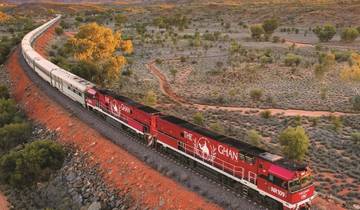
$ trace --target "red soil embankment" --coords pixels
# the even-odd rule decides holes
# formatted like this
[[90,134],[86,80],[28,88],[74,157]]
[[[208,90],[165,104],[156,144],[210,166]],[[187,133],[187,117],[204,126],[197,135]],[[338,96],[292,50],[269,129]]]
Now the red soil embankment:
[[[219,209],[219,207],[206,201],[201,197],[195,193],[189,191],[172,180],[163,176],[140,161],[107,139],[78,119],[69,113],[59,105],[54,102],[32,83],[23,70],[19,62],[19,48],[10,57],[5,67],[9,72],[12,83],[12,94],[17,102],[22,105],[29,118],[43,124],[49,129],[58,131],[59,137],[59,141],[64,144],[69,143],[76,145],[82,152],[91,154],[91,160],[89,165],[98,163],[105,173],[104,178],[109,184],[123,192],[128,193],[138,202],[152,209],[156,208],[167,209]],[[46,33],[37,41],[36,48],[43,48],[52,36],[53,31],[51,28],[50,33]],[[43,55],[47,53],[42,52]]]
[[9,210],[9,204],[5,196],[0,192],[0,210]]

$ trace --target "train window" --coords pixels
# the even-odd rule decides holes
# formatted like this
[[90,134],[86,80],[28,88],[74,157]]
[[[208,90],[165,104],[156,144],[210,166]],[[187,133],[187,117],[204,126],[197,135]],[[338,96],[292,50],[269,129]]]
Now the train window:
[[181,132],[180,135],[183,139],[184,137],[184,132]]
[[239,153],[239,159],[241,160],[245,160],[245,156],[243,154]]
[[263,164],[261,162],[259,165],[260,170],[261,169],[263,168]]
[[274,176],[270,174],[269,174],[268,178],[270,182],[273,182],[274,180]]
[[246,162],[250,164],[254,164],[255,160],[253,157],[245,156],[245,158]]

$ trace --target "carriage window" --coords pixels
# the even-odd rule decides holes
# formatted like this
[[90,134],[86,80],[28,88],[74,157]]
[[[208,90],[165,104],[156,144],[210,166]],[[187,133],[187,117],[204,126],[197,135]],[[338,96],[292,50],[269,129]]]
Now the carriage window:
[[244,155],[240,153],[239,156],[240,161],[241,160],[245,160],[245,156]]
[[254,164],[255,160],[253,157],[245,156],[245,158],[246,162],[250,164]]
[[183,139],[184,137],[184,132],[181,132],[180,135]]

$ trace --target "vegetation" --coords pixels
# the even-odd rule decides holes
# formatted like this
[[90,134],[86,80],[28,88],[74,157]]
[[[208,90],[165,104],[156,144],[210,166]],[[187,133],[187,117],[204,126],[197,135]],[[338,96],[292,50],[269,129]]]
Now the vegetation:
[[347,42],[353,42],[359,35],[359,31],[355,28],[350,27],[346,28],[342,31],[341,36],[341,40]]
[[225,129],[224,128],[220,123],[221,122],[214,122],[216,123],[211,123],[209,126],[209,128],[213,131],[218,133],[223,134],[225,133]]
[[301,62],[301,56],[290,53],[288,53],[285,58],[284,62],[286,66],[298,66]]
[[154,19],[153,24],[158,27],[160,28],[164,28],[169,29],[172,27],[176,27],[181,31],[185,29],[188,25],[190,22],[185,15],[177,14],[173,16],[162,16]]
[[333,129],[337,132],[339,132],[342,128],[343,127],[343,123],[341,117],[336,116],[332,115],[331,114],[330,119],[333,125]]
[[204,125],[204,117],[202,113],[201,112],[197,112],[193,117],[193,120],[195,124],[202,126]]
[[270,18],[272,19],[268,19],[263,22],[262,27],[265,33],[265,34],[272,35],[277,28],[278,28],[279,24],[277,19],[275,18]]
[[359,146],[360,144],[360,132],[353,132],[351,135],[351,139],[355,145]]
[[247,138],[252,145],[256,146],[260,146],[262,142],[262,137],[256,130],[252,129],[248,131],[247,132]]
[[260,100],[263,95],[263,90],[261,89],[253,89],[251,90],[250,91],[250,96],[253,100],[258,101]]
[[351,59],[350,64],[349,66],[342,69],[340,73],[340,76],[343,80],[348,81],[360,81],[360,54],[354,53],[351,55]]
[[[75,59],[79,62],[78,67],[73,70],[72,71],[82,77],[103,86],[109,85],[118,80],[120,76],[121,69],[126,63],[126,58],[122,55],[118,55],[115,53],[118,48],[122,47],[123,51],[127,53],[132,53],[132,45],[130,40],[125,41],[121,39],[121,34],[117,32],[113,33],[111,29],[101,26],[96,23],[92,23],[81,26],[79,32],[73,37],[68,40],[67,46],[67,50],[73,53]],[[92,67],[88,71],[83,65]],[[81,68],[81,71],[77,70]]]
[[268,119],[271,117],[271,111],[270,110],[267,110],[260,112],[260,116],[263,118]]
[[336,29],[333,25],[327,24],[323,26],[318,26],[312,30],[317,35],[318,39],[322,42],[327,42],[331,40],[335,35],[336,33]]
[[36,141],[25,146],[25,148],[17,151],[12,151],[9,153],[2,156],[0,160],[0,180],[4,183],[20,188],[24,186],[29,186],[33,184],[38,181],[48,180],[51,172],[58,169],[62,166],[65,156],[64,148],[58,144],[54,142],[47,140],[39,140],[41,141]]
[[155,106],[157,103],[157,97],[154,91],[150,90],[151,91],[148,91],[143,100],[144,104],[145,104],[149,106]]
[[62,35],[64,32],[63,28],[61,27],[56,27],[55,29],[55,33],[58,35]]
[[25,122],[22,122],[18,123],[13,123],[7,124],[0,128],[0,147],[1,151],[6,151],[24,142],[30,137],[32,128],[30,124]]
[[9,99],[10,95],[6,86],[0,85],[0,99]]
[[289,127],[287,128],[280,134],[279,139],[281,145],[283,150],[284,155],[290,159],[297,160],[303,160],[308,150],[309,144],[309,139],[306,133],[304,128],[300,126],[296,126],[298,127]]
[[360,95],[355,95],[357,96],[353,96],[351,99],[351,102],[354,110],[360,111]]
[[7,22],[11,19],[11,16],[8,15],[0,11],[0,24],[3,24]]
[[251,37],[255,39],[256,40],[260,40],[261,36],[265,33],[265,31],[262,25],[260,24],[255,24],[257,25],[253,25],[250,27]]

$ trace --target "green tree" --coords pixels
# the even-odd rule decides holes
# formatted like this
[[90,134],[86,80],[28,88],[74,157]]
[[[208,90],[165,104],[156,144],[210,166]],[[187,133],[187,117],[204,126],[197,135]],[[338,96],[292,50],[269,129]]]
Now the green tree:
[[0,180],[4,183],[20,188],[24,186],[29,186],[38,181],[48,180],[51,171],[59,169],[62,165],[65,158],[65,152],[62,146],[52,141],[46,140],[41,140],[26,145],[25,148],[17,151],[12,151],[7,154],[2,156],[0,160]]
[[286,66],[298,66],[301,62],[301,56],[290,53],[288,53],[285,58],[284,62]]
[[251,90],[250,91],[250,96],[253,100],[258,101],[260,100],[263,95],[263,90],[261,89],[256,88]]
[[331,40],[334,36],[336,33],[336,29],[333,25],[327,24],[323,26],[322,27],[318,26],[312,31],[317,35],[318,39],[322,42],[327,42]]
[[250,27],[251,37],[257,40],[259,40],[261,37],[265,32],[265,31],[262,25],[258,24],[254,25],[253,25]]
[[353,96],[351,99],[351,102],[354,110],[360,111],[360,95],[355,95],[357,96]]
[[118,26],[120,26],[128,21],[128,19],[125,15],[121,14],[117,14],[115,17],[115,24]]
[[274,31],[278,28],[279,24],[277,19],[275,18],[270,18],[272,19],[268,19],[263,22],[262,26],[266,34],[270,35],[273,34]]
[[359,31],[355,28],[350,27],[346,28],[342,31],[341,36],[341,40],[347,42],[353,42],[359,35]]
[[9,99],[0,99],[0,127],[1,127],[14,121],[19,121],[17,120],[19,117],[19,113],[17,109],[16,104],[13,100]]
[[280,134],[279,139],[281,145],[283,150],[284,155],[290,159],[297,160],[303,160],[308,150],[309,144],[309,139],[306,133],[304,128],[300,126],[296,126],[298,127],[289,127],[287,128]]
[[247,138],[250,142],[252,145],[256,146],[260,146],[262,142],[262,137],[256,130],[252,129],[248,131],[247,132]]
[[0,128],[0,148],[2,151],[6,151],[13,147],[17,146],[17,145],[22,143],[28,139],[31,135],[31,131],[32,129],[30,124],[25,122],[21,122],[23,123],[14,123],[8,124]]
[[64,32],[62,27],[56,27],[55,29],[55,33],[58,35],[62,35]]
[[354,144],[358,146],[360,146],[360,132],[354,132],[351,134],[351,138]]
[[197,112],[193,117],[193,120],[195,124],[202,126],[204,125],[204,117],[202,113],[201,112]]

